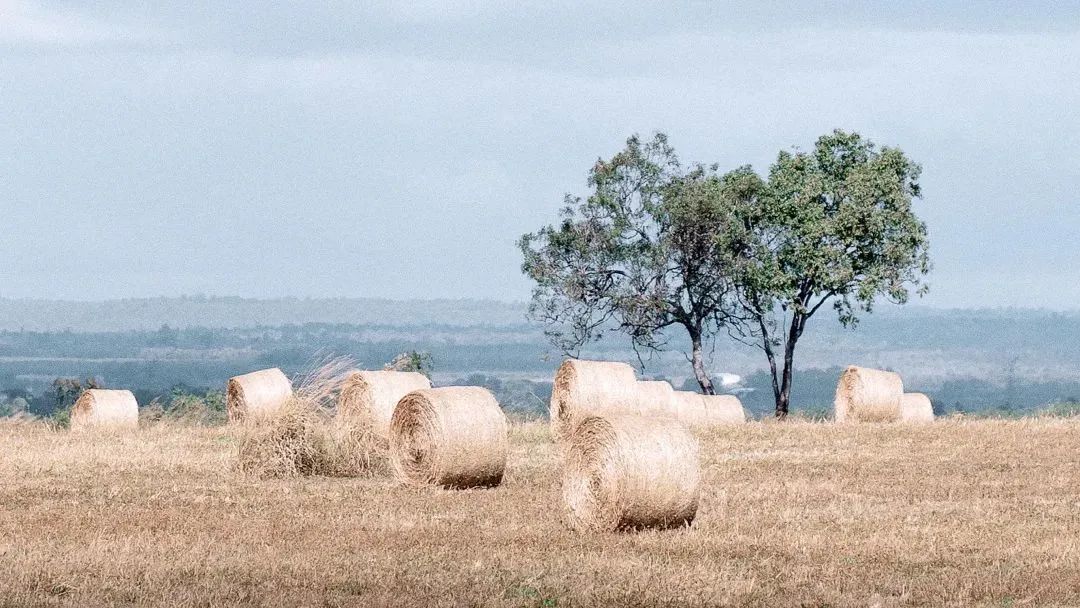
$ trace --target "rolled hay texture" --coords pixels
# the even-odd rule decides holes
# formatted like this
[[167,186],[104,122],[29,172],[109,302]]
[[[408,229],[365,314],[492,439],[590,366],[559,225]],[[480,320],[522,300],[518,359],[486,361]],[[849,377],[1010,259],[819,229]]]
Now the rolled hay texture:
[[903,393],[901,400],[901,420],[909,422],[928,422],[934,420],[934,414],[931,400],[924,393]]
[[266,417],[275,413],[294,395],[291,382],[279,368],[271,368],[233,377],[228,382],[226,396],[226,407],[230,423]]
[[434,485],[455,489],[500,485],[505,469],[509,445],[507,419],[493,395],[485,389],[477,387],[444,387],[410,392],[399,401],[392,416],[389,440],[390,460],[395,479],[411,485]]
[[562,478],[562,492],[568,523],[573,529],[585,531],[606,531],[682,527],[690,524],[696,515],[700,493],[699,444],[682,424],[670,417],[648,417],[632,415],[588,416],[579,422],[568,439]]
[[735,395],[703,395],[695,392],[685,391],[677,391],[674,396],[675,412],[675,418],[688,426],[696,428],[706,428],[722,425],[744,423],[746,419],[745,412],[740,400]]
[[733,424],[746,422],[746,415],[744,407],[739,398],[733,395],[702,395],[701,397],[705,402],[707,417],[710,424]]
[[83,392],[74,405],[71,411],[70,426],[73,431],[93,427],[124,428],[137,428],[139,415],[137,400],[131,392],[127,390],[90,389]]
[[342,386],[338,402],[337,414],[342,418],[360,422],[368,426],[376,437],[385,438],[389,436],[391,421],[396,406],[400,399],[412,391],[431,388],[430,380],[422,374],[414,372],[386,371],[356,371],[348,375]]
[[568,436],[577,420],[588,415],[632,411],[637,411],[640,398],[635,370],[625,363],[568,359],[562,363],[555,376],[549,410],[552,435],[558,441]]
[[901,400],[903,393],[903,385],[901,377],[896,373],[863,367],[849,366],[842,374],[839,380],[834,401],[834,417],[837,422],[880,422],[897,421],[901,419]]
[[644,380],[637,383],[638,393],[636,412],[627,412],[642,415],[665,416],[674,416],[676,405],[676,392],[668,381]]

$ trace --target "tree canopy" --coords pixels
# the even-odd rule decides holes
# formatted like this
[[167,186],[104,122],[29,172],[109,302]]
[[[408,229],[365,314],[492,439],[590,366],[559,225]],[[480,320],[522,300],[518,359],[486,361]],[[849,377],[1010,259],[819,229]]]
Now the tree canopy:
[[569,353],[611,330],[628,334],[635,348],[660,349],[668,344],[667,328],[682,327],[689,337],[691,362],[703,392],[713,393],[712,383],[703,365],[702,343],[727,323],[733,291],[730,251],[734,250],[717,168],[698,165],[683,168],[663,133],[646,142],[632,136],[624,149],[607,161],[598,160],[590,171],[588,183],[593,192],[585,199],[567,195],[560,223],[523,236],[519,242],[524,258],[523,271],[536,282],[529,312],[546,324],[549,339]]
[[[918,180],[921,168],[897,148],[879,148],[856,133],[837,131],[819,138],[810,152],[780,152],[766,179],[755,181],[746,167],[728,175],[728,181],[744,185],[755,193],[753,206],[739,210],[747,230],[750,254],[736,279],[742,313],[739,329],[765,352],[773,374],[778,416],[788,413],[794,349],[810,318],[830,301],[842,325],[855,326],[860,312],[870,312],[880,297],[901,305],[909,300],[911,288],[922,294],[926,288],[921,279],[930,269],[926,225],[912,212],[912,200],[922,194]],[[782,369],[777,360],[782,353]]]
[[666,136],[657,133],[649,142],[631,136],[624,149],[607,161],[599,159],[589,171],[590,194],[585,198],[566,196],[561,221],[521,237],[519,244],[524,257],[523,270],[535,283],[529,312],[544,323],[551,341],[569,354],[608,332],[624,332],[636,348],[667,349],[673,328],[682,328],[688,340],[688,357],[703,393],[714,392],[705,365],[702,346],[724,329],[735,338],[763,349],[771,369],[778,416],[787,415],[795,347],[809,319],[829,301],[844,325],[855,326],[860,312],[870,312],[879,297],[904,304],[913,289],[923,292],[922,277],[929,271],[926,226],[912,211],[912,200],[920,196],[919,167],[897,148],[879,148],[858,134],[838,130],[819,138],[810,152],[782,151],[764,178],[747,165],[720,175],[715,165],[681,165]]

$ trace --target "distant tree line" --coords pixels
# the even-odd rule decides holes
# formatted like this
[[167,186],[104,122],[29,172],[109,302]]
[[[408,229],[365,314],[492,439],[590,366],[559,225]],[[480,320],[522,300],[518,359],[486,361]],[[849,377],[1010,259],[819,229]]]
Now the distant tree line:
[[[550,378],[560,359],[549,355],[541,329],[522,325],[476,328],[375,326],[315,323],[275,328],[212,329],[198,328],[108,333],[50,332],[0,332],[0,415],[21,411],[50,416],[57,407],[54,382],[57,378],[86,380],[90,378],[108,387],[133,389],[141,404],[168,397],[176,389],[199,395],[222,390],[228,377],[266,366],[281,366],[290,374],[301,372],[326,355],[349,355],[362,367],[379,370],[401,352],[427,353],[437,364],[436,373],[441,382],[456,381],[476,372],[491,378],[491,386],[515,377]],[[922,359],[949,360],[948,378],[924,387],[909,383],[909,388],[929,393],[942,411],[980,411],[994,407],[1006,412],[1025,412],[1080,396],[1080,387],[1068,379],[1080,365],[1080,314],[1026,310],[956,310],[913,309],[902,313],[888,312],[867,317],[856,334],[826,323],[807,330],[817,344],[813,357],[805,357],[799,381],[791,389],[792,408],[818,411],[829,406],[839,371],[829,368],[900,350]],[[774,407],[770,374],[728,369],[747,376],[742,385],[755,390],[739,394],[757,416]],[[612,359],[633,357],[624,342],[611,338],[588,345],[592,357]],[[650,375],[686,376],[677,354],[661,364],[653,361]],[[746,360],[748,349],[733,342],[717,344],[717,356],[722,361],[737,355]],[[511,386],[507,391],[516,409],[536,402]],[[1059,379],[1024,376],[1023,368],[1051,370]],[[546,389],[536,383],[529,390],[542,397]]]
[[[957,378],[926,386],[911,385],[908,389],[927,393],[933,402],[936,415],[959,414],[1004,417],[1012,417],[1043,413],[1062,415],[1080,415],[1080,381],[1016,380],[1005,395],[1001,384],[978,378]],[[144,417],[150,419],[169,417],[212,423],[225,422],[224,395],[219,385],[195,387],[186,385],[176,385],[164,390],[125,385],[132,390],[144,408]],[[473,373],[436,384],[442,385],[481,386],[490,389],[507,413],[520,419],[541,419],[546,417],[552,382],[499,376],[488,373]],[[101,383],[64,377],[53,383],[50,390],[35,394],[19,388],[0,388],[0,417],[25,413],[42,417],[62,417],[81,391]],[[793,395],[794,413],[814,418],[826,418],[831,415],[833,395],[841,368],[802,370]],[[770,373],[762,371],[751,375],[738,387],[737,393],[751,416],[759,418],[775,414]],[[689,378],[683,389],[692,389],[697,382]]]

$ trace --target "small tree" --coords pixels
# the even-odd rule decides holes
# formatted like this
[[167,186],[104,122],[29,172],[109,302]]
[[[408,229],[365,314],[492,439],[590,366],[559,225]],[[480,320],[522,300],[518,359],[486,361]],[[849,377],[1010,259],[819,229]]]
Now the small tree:
[[421,351],[408,351],[395,356],[391,362],[384,366],[384,370],[395,371],[417,372],[422,374],[430,379],[431,374],[433,370],[433,360],[429,352]]
[[71,409],[85,390],[102,388],[101,384],[94,378],[88,378],[84,383],[77,378],[56,378],[53,383],[55,406],[51,413],[54,422],[63,427],[67,427],[70,422]]
[[607,161],[597,160],[587,180],[592,192],[585,200],[567,194],[562,221],[521,237],[519,245],[524,257],[523,272],[535,281],[529,315],[545,324],[548,339],[570,355],[610,330],[627,334],[635,348],[659,350],[667,347],[667,328],[682,327],[689,341],[688,357],[701,390],[709,395],[715,391],[704,365],[703,347],[729,320],[734,303],[731,265],[738,250],[737,226],[730,221],[730,203],[715,168],[698,165],[683,169],[665,135],[659,134],[645,143],[635,136],[627,140],[626,148]]
[[795,348],[810,318],[829,301],[844,326],[856,326],[858,311],[869,312],[879,296],[902,304],[909,299],[909,288],[916,288],[920,296],[927,289],[920,281],[929,269],[926,227],[911,210],[912,199],[922,195],[918,181],[921,168],[896,148],[879,148],[859,135],[838,130],[819,138],[811,152],[781,152],[766,181],[752,179],[747,168],[729,174],[727,182],[741,184],[750,192],[742,198],[756,203],[735,209],[746,228],[748,258],[738,268],[738,292],[745,313],[737,325],[743,338],[750,337],[765,353],[771,370],[777,417],[788,415]]
[[84,382],[77,378],[57,378],[53,381],[53,385],[55,400],[55,411],[63,411],[71,408],[82,394],[86,390],[102,388],[97,379],[90,377]]

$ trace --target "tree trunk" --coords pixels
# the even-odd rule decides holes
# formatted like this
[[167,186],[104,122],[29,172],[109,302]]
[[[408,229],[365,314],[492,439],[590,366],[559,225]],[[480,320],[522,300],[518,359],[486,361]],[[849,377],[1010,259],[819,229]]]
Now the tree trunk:
[[777,370],[775,356],[771,346],[771,337],[767,327],[762,318],[759,318],[759,324],[762,334],[763,347],[770,367],[770,371],[772,386],[774,393],[774,401],[778,404],[780,400],[780,387],[778,381]]
[[790,341],[785,345],[784,362],[780,386],[780,390],[776,400],[776,416],[779,418],[785,418],[789,412],[791,384],[792,384],[794,342]]
[[[784,360],[779,392],[776,397],[776,418],[785,418],[789,412],[790,398],[793,370],[793,356],[796,343],[801,334],[801,330],[804,320],[799,314],[793,316],[787,339],[784,345]],[[775,365],[773,367],[774,387],[776,380]]]
[[703,393],[707,395],[711,395],[715,394],[714,386],[705,369],[703,361],[702,346],[702,342],[700,332],[691,332],[692,350],[692,355],[691,360],[695,376]]

